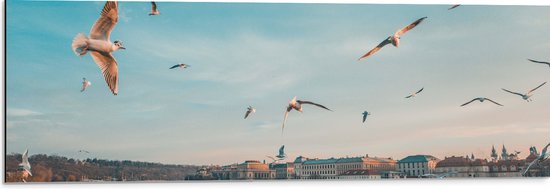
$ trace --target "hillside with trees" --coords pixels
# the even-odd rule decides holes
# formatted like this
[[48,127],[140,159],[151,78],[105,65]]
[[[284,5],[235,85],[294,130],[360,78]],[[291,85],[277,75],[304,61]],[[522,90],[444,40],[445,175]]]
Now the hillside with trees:
[[[29,157],[29,161],[32,167],[32,175],[25,180],[28,182],[41,182],[90,181],[165,181],[184,180],[186,176],[194,175],[200,167],[192,165],[176,165],[135,161],[126,160],[118,161],[120,160],[90,159],[80,160],[54,155],[37,154]],[[6,156],[5,182],[21,182],[22,171],[18,169],[18,165],[21,161],[21,154],[10,154]]]

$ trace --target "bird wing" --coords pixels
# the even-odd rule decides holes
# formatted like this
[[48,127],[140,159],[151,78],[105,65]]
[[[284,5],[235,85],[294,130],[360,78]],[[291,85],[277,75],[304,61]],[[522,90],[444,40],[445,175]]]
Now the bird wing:
[[395,36],[399,37],[415,27],[419,24],[425,19],[428,17],[423,17],[417,20],[405,27],[399,30],[395,33]]
[[23,165],[27,165],[29,164],[28,159],[28,149],[25,149],[27,150],[23,153],[22,158],[22,163]]
[[388,37],[374,48],[358,59],[358,61],[364,59],[365,59],[378,51],[383,47],[386,45],[391,43],[390,38],[391,37]]
[[87,85],[87,83],[88,82],[84,81],[82,86],[81,91],[82,92],[86,89]]
[[104,76],[106,82],[110,89],[114,95],[117,95],[118,91],[118,68],[117,63],[114,57],[109,53],[102,53],[95,51],[90,51],[92,57],[96,63],[100,68]]
[[151,2],[152,6],[152,12],[156,12],[157,10],[157,6],[155,2],[153,1]]
[[534,91],[542,86],[546,84],[546,82],[543,83],[535,88],[529,91],[528,93],[530,93]]
[[543,154],[547,154],[547,150],[550,145],[550,143],[546,145],[541,152],[541,157],[545,155]]
[[532,165],[533,165],[540,160],[536,159],[532,161],[524,171],[522,174],[523,175],[525,175],[528,171]]
[[247,110],[244,118],[245,120],[252,111],[251,109]]
[[94,24],[90,32],[90,38],[93,39],[101,40],[110,41],[110,34],[113,29],[115,26],[118,20],[118,3],[115,1],[107,1],[103,9],[99,18]]
[[284,145],[282,145],[279,150],[279,155],[284,155],[285,154],[284,151]]
[[460,4],[456,4],[456,5],[451,6],[453,7],[448,8],[448,10],[454,9],[455,8],[459,6],[460,6]]
[[521,96],[523,96],[523,94],[515,92],[510,91],[506,89],[503,88],[501,89],[507,92]]
[[500,106],[504,106],[488,98],[485,99],[496,104]]
[[284,118],[282,126],[282,130],[281,134],[283,134],[284,130],[284,128],[288,115],[288,114],[292,109],[292,107],[290,106],[288,106],[285,112]]
[[179,65],[175,65],[171,67],[168,69],[173,69],[181,66]]
[[414,95],[408,95],[410,96],[406,96],[405,98],[410,98]]
[[461,105],[462,106],[468,105],[470,103],[476,100],[478,100],[477,97],[476,99],[472,99],[472,100]]
[[363,116],[363,124],[365,122],[368,114],[366,113],[364,113]]
[[417,94],[423,91],[424,88],[422,88],[415,93]]
[[323,108],[327,110],[331,111],[333,111],[328,108],[322,105],[308,101],[304,101],[298,100],[296,101],[300,104],[309,104],[317,106]]
[[550,66],[550,62],[536,61],[537,60],[527,59],[530,61],[536,63],[549,64]]

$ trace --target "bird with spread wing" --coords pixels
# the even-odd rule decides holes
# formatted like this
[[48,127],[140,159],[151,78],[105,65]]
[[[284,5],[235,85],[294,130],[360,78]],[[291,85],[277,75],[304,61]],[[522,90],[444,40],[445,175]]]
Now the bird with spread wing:
[[420,24],[423,20],[427,18],[428,17],[422,17],[405,27],[395,32],[394,35],[390,36],[387,38],[374,48],[358,59],[358,61],[364,59],[365,59],[372,55],[378,51],[383,47],[386,45],[391,43],[393,46],[398,47],[399,45],[400,40],[401,36],[415,27]]
[[115,1],[107,1],[104,6],[99,18],[92,27],[89,38],[82,33],[77,34],[72,43],[72,48],[75,53],[80,56],[84,56],[88,51],[101,70],[107,84],[109,88],[114,95],[118,95],[118,64],[112,53],[120,49],[126,49],[123,46],[121,41],[110,42],[110,35],[115,26],[118,21],[118,3]]
[[297,99],[296,95],[289,103],[286,109],[282,126],[282,132],[284,131],[284,127],[289,113],[293,109],[297,111],[302,112],[302,104],[308,104],[316,106],[330,111],[333,111],[328,108],[324,106],[323,105],[308,101],[298,100]]

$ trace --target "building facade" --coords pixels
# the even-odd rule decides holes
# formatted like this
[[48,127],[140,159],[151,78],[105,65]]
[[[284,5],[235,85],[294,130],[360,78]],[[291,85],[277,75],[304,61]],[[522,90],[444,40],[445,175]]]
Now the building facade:
[[448,174],[447,178],[448,177],[456,177],[460,178],[473,177],[490,177],[488,162],[484,159],[477,159],[473,160],[468,157],[457,157],[453,156],[451,157],[445,157],[445,159],[438,162],[435,169],[435,174],[443,174],[452,173],[454,174]]
[[361,157],[355,157],[320,159],[310,159],[300,156],[294,161],[295,170],[297,178],[302,179],[339,179],[341,175],[351,170],[360,170],[377,171],[375,172],[384,171],[395,171],[397,162],[389,158],[368,157],[368,155]]
[[435,173],[435,169],[437,164],[440,160],[437,158],[433,156],[429,155],[412,155],[414,156],[409,156],[397,162],[397,171],[401,172],[408,177],[421,177],[422,175],[433,174]]
[[294,164],[290,162],[288,163],[270,164],[272,170],[275,170],[275,179],[292,179],[296,178],[296,175],[294,169]]
[[225,166],[218,170],[212,171],[213,176],[221,180],[259,180],[276,179],[276,172],[274,169],[270,169],[268,164],[262,163],[258,161],[254,160],[249,160],[240,164],[236,164]]

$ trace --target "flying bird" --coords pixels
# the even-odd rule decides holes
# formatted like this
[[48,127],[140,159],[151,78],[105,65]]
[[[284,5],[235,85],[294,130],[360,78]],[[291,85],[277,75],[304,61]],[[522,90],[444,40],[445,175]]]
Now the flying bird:
[[158,15],[161,13],[158,11],[156,3],[153,1],[151,2],[152,6],[151,11],[149,14],[149,16]]
[[527,59],[530,61],[536,63],[545,64],[549,66],[550,68],[550,62],[536,61],[537,60]]
[[284,148],[286,146],[282,145],[279,150],[279,153],[276,157],[280,159],[278,160],[282,160],[286,158],[286,153],[285,155]]
[[289,103],[286,109],[282,126],[282,133],[284,130],[284,126],[288,116],[288,113],[293,109],[298,110],[296,111],[302,112],[302,104],[309,104],[314,105],[327,110],[331,111],[333,111],[322,105],[308,101],[296,100],[296,95]]
[[402,35],[403,35],[407,32],[415,27],[419,24],[425,19],[428,17],[422,17],[405,27],[397,31],[396,31],[394,35],[390,36],[383,41],[377,46],[358,59],[358,61],[365,59],[381,49],[381,48],[390,43],[396,47],[400,46],[399,45],[399,41]]
[[500,106],[504,106],[488,98],[483,97],[479,97],[477,98],[476,98],[472,100],[461,105],[461,107],[469,104],[472,102],[478,100],[476,101],[484,102],[486,100],[491,102]]
[[526,100],[528,102],[532,101],[531,96],[532,96],[534,91],[542,86],[546,84],[546,82],[543,83],[535,88],[528,91],[527,93],[523,94],[515,92],[502,88],[502,90],[503,90],[509,93],[521,96],[523,100]]
[[368,115],[372,115],[370,114],[372,113],[365,111],[361,114],[363,114],[363,124],[366,120]]
[[93,59],[101,70],[107,84],[114,96],[118,94],[118,67],[116,59],[113,57],[112,53],[120,49],[124,49],[122,42],[117,40],[111,43],[110,39],[110,35],[118,20],[118,3],[115,1],[107,1],[101,13],[99,18],[92,27],[89,38],[82,33],[77,34],[73,40],[72,45],[73,51],[79,56],[84,56],[89,51]]
[[447,9],[449,10],[454,9],[455,8],[459,6],[460,6],[460,4],[456,4],[451,7]]
[[247,109],[247,111],[246,111],[244,119],[246,119],[249,115],[249,114],[257,112],[256,111],[256,109],[251,106],[250,105]]
[[184,69],[190,67],[190,65],[184,64],[179,64],[175,65],[169,68],[170,69],[179,68],[177,67]]
[[31,170],[31,166],[28,160],[28,149],[26,149],[22,156],[22,163],[19,164],[19,168],[24,170],[24,176],[26,179],[27,175],[33,176]]
[[85,91],[85,89],[91,85],[91,82],[87,80],[85,79],[87,78],[83,78],[83,79],[82,85],[81,92]]
[[414,97],[419,93],[423,91],[424,88],[422,88],[416,92],[412,93],[411,94],[411,95],[405,97],[405,98],[409,98]]
[[523,175],[525,175],[527,173],[531,166],[535,165],[535,163],[538,167],[540,164],[540,162],[547,160],[550,155],[550,153],[547,152],[548,148],[550,145],[550,143],[546,145],[541,152],[541,153],[537,158],[532,161],[524,171],[522,174]]
[[84,150],[80,150],[77,152],[82,153],[88,153],[89,154],[91,152]]

